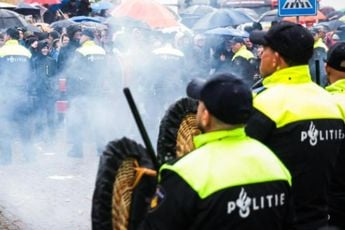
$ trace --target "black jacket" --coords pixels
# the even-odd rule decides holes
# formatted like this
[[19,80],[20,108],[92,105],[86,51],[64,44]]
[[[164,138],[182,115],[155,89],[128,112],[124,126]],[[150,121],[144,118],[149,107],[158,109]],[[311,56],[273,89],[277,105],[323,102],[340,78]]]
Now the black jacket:
[[329,94],[311,81],[308,71],[308,65],[283,69],[263,79],[263,88],[254,98],[255,112],[247,124],[246,131],[248,135],[261,141],[273,150],[292,173],[292,189],[297,218],[296,229],[301,230],[314,230],[326,225],[328,220],[327,203],[327,195],[332,168],[340,150],[341,143],[344,138],[343,122],[340,111]]
[[56,76],[57,72],[57,64],[54,58],[40,54],[35,58],[34,58],[32,62],[32,66],[34,77],[33,92],[34,90],[35,95],[43,99],[50,99],[55,98],[56,94],[57,82]]

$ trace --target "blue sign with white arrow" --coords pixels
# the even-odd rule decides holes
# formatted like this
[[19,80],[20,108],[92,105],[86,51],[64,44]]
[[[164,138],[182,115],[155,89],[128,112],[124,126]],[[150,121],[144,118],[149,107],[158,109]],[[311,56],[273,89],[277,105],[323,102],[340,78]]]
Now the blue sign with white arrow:
[[282,17],[287,16],[297,16],[316,15],[317,13],[317,0],[279,0],[278,9],[278,15]]

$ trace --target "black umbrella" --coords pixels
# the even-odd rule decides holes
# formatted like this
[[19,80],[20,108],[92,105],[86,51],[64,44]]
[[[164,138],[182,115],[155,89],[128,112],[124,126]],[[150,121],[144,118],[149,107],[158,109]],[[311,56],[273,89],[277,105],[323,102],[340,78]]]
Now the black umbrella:
[[180,12],[181,19],[181,23],[185,25],[190,28],[192,28],[197,21],[204,16],[209,13],[216,11],[217,9],[207,5],[194,5],[185,9]]
[[17,5],[17,7],[13,10],[20,14],[25,15],[40,15],[40,8],[33,6],[27,3],[22,2]]
[[331,20],[333,21],[322,22],[317,24],[317,25],[321,25],[327,28],[328,31],[332,31],[336,30],[340,27],[344,25],[345,25],[345,22],[344,22],[337,20]]
[[248,32],[244,31],[243,31],[229,27],[220,27],[218,28],[212,29],[205,32],[205,34],[210,35],[218,35],[225,36],[242,37],[249,37],[249,36]]
[[330,21],[339,19],[345,15],[345,13],[341,11],[333,11],[326,15],[327,19],[328,20]]
[[259,15],[258,14],[254,9],[248,8],[234,8],[234,10],[239,11],[240,11],[246,14],[252,18],[253,18],[253,20],[257,21],[259,19]]
[[79,23],[82,25],[80,26],[84,27],[98,30],[104,30],[108,28],[108,26],[104,24],[90,21],[84,21]]
[[180,14],[183,18],[183,15],[197,15],[202,16],[212,12],[216,11],[217,9],[208,5],[193,5],[181,11]]
[[34,25],[30,24],[28,24],[26,28],[28,31],[39,33],[43,31]]
[[258,21],[260,22],[264,22],[281,21],[282,19],[283,18],[278,15],[278,10],[276,9],[272,10],[271,10],[264,13],[262,15],[259,19]]
[[0,9],[0,29],[6,29],[12,27],[27,27],[28,23],[21,17],[21,15],[13,11],[4,9]]
[[56,21],[50,24],[50,27],[54,29],[54,30],[58,30],[60,27],[60,29],[62,28],[66,28],[71,25],[73,25],[80,24],[69,19],[65,19],[63,20]]
[[245,13],[234,10],[228,9],[220,9],[218,10],[210,13],[206,15],[196,22],[196,23],[193,27],[194,30],[207,30],[219,27],[223,27],[239,25],[245,23],[249,22],[253,22],[253,19],[246,14]]

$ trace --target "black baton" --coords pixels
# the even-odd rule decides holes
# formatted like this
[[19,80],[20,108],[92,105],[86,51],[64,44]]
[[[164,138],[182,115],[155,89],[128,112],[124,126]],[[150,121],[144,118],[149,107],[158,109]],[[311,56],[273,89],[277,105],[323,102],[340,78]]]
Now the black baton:
[[146,147],[146,149],[153,163],[154,168],[157,170],[159,169],[159,164],[156,157],[155,153],[148,135],[147,133],[144,125],[133,98],[129,88],[127,87],[126,86],[123,90],[124,93],[131,110],[143,140]]
[[315,82],[319,85],[321,85],[320,70],[320,62],[319,60],[315,60]]

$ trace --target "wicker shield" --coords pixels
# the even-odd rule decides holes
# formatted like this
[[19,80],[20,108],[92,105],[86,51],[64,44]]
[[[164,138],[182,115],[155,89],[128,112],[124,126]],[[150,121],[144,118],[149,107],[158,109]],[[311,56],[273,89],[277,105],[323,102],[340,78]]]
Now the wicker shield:
[[106,149],[101,156],[96,180],[96,184],[93,196],[92,211],[92,230],[118,230],[137,229],[141,222],[145,217],[147,209],[149,205],[149,200],[152,196],[155,190],[156,182],[156,173],[153,169],[152,163],[144,147],[131,140],[123,137],[121,140],[113,141],[108,144]]
[[193,137],[201,133],[197,126],[196,117],[197,107],[198,103],[196,100],[189,98],[182,98],[169,107],[162,120],[161,121],[159,131],[157,147],[157,155],[158,159],[161,164],[172,160],[180,157],[190,152],[194,149]]

